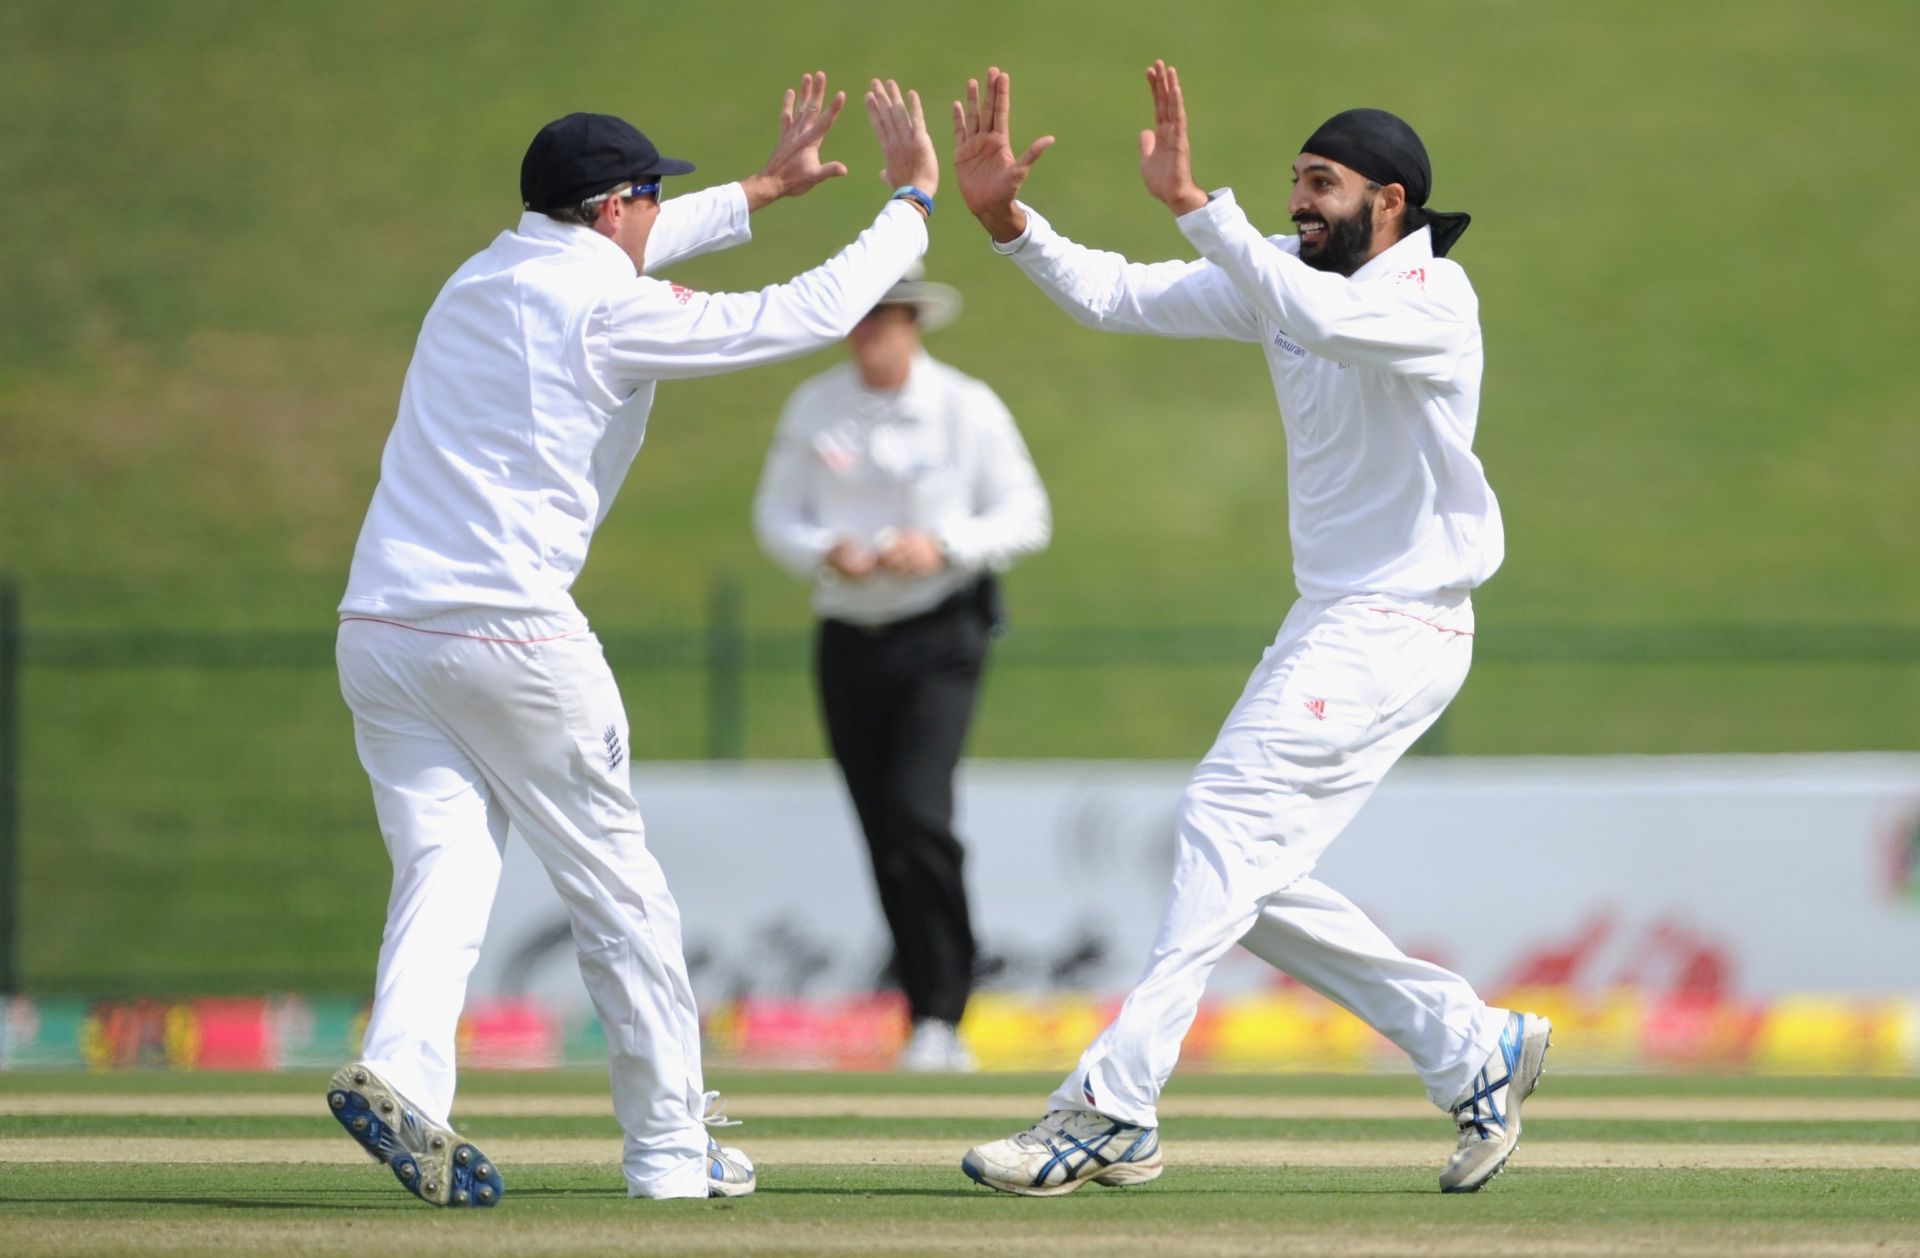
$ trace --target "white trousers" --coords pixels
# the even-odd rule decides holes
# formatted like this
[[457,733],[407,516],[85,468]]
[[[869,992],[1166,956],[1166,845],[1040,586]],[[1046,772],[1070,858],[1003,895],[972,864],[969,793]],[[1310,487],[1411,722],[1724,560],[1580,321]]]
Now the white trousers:
[[[1349,900],[1308,876],[1324,850],[1341,833],[1400,755],[1436,720],[1463,683],[1470,661],[1473,623],[1470,599],[1463,593],[1429,602],[1371,596],[1295,604],[1183,795],[1177,815],[1176,867],[1160,927],[1143,974],[1116,1015],[1053,1096],[1049,1108],[1091,1109],[1140,1126],[1157,1126],[1156,1107],[1213,968],[1235,942],[1357,1015],[1407,1052],[1436,1105],[1453,1103],[1497,1044],[1506,1014],[1485,1005],[1461,976],[1404,954]],[[1433,889],[1471,900],[1463,870],[1463,887]]]
[[699,1024],[683,956],[678,910],[646,839],[628,776],[629,725],[598,640],[577,622],[450,613],[421,622],[343,619],[337,637],[336,663],[394,873],[364,1056],[431,1117],[446,1123],[454,1097],[456,1026],[499,880],[509,821],[540,859],[569,914],[579,967],[608,1041],[614,1109],[625,1135],[624,1168],[631,1196],[704,1198],[707,1194]]

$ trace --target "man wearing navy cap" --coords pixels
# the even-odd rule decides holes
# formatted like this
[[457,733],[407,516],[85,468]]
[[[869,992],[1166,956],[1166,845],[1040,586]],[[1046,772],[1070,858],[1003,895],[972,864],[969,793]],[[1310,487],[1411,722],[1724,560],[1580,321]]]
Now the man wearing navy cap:
[[574,113],[540,130],[521,164],[521,219],[450,278],[424,320],[340,609],[337,664],[394,874],[363,1058],[333,1076],[328,1104],[349,1133],[420,1199],[443,1206],[492,1206],[505,1188],[496,1166],[448,1125],[454,1095],[456,1025],[496,888],[510,823],[537,854],[569,912],[582,975],[609,1044],[614,1111],[625,1133],[623,1170],[632,1197],[744,1196],[756,1183],[751,1161],[707,1134],[725,1121],[702,1081],[698,1019],[683,957],[677,907],[652,856],[629,784],[629,725],[619,691],[570,589],[643,437],[657,381],[714,374],[795,356],[839,341],[924,252],[938,171],[916,95],[874,80],[865,100],[894,193],[857,240],[817,268],[755,293],[700,293],[653,277],[674,260],[747,241],[749,212],[847,171],[818,151],[845,99],[811,73],[785,98],[779,139],[764,169],[744,180],[662,203],[662,178],[692,171],[620,118]]
[[[1475,1191],[1502,1168],[1520,1136],[1520,1107],[1542,1073],[1550,1028],[1544,1017],[1489,1007],[1458,974],[1402,953],[1352,902],[1310,876],[1317,862],[1403,752],[1436,721],[1466,678],[1474,631],[1471,595],[1503,559],[1501,512],[1472,447],[1483,367],[1477,298],[1461,267],[1446,258],[1469,218],[1427,208],[1432,176],[1425,148],[1406,122],[1380,109],[1351,110],[1331,118],[1301,147],[1288,209],[1299,234],[1268,238],[1253,228],[1228,189],[1209,194],[1193,181],[1183,99],[1176,70],[1158,62],[1148,70],[1156,125],[1140,135],[1141,175],[1150,193],[1169,207],[1201,259],[1144,265],[1073,243],[1015,197],[1050,136],[1015,157],[1010,146],[1008,77],[996,69],[953,107],[960,192],[995,242],[1047,295],[1084,324],[1107,330],[1240,341],[1261,346],[1286,427],[1290,543],[1299,597],[1187,787],[1177,811],[1176,864],[1163,918],[1140,981],[1029,1130],[968,1151],[962,1169],[977,1182],[1023,1195],[1061,1195],[1085,1183],[1141,1183],[1161,1174],[1156,1107],[1213,968],[1235,942],[1356,1014],[1408,1053],[1432,1100],[1452,1113],[1459,1139],[1439,1178],[1444,1192]],[[1469,870],[1461,909],[1497,921],[1499,906],[1476,903]]]

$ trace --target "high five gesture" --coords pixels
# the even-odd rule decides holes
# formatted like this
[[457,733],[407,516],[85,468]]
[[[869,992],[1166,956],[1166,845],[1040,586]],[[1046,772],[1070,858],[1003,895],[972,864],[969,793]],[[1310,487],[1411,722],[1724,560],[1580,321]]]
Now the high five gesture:
[[1010,76],[990,66],[984,98],[978,80],[968,79],[965,103],[954,101],[952,108],[956,144],[954,166],[962,195],[969,209],[998,241],[1014,240],[1026,227],[1026,216],[1013,202],[1037,159],[1055,142],[1051,134],[1036,139],[1016,161],[1010,145]]
[[884,161],[882,177],[889,185],[914,187],[931,198],[937,189],[939,179],[938,160],[925,124],[921,101],[916,91],[907,91],[904,95],[896,81],[873,79],[864,99],[871,124],[880,143]]
[[752,210],[784,197],[800,196],[827,179],[845,175],[848,169],[841,161],[822,163],[819,148],[847,99],[843,91],[827,99],[827,74],[823,72],[804,74],[798,94],[788,89],[778,119],[780,132],[776,145],[761,171],[742,181]]
[[1155,128],[1140,132],[1141,176],[1149,193],[1172,209],[1176,215],[1186,214],[1207,204],[1208,196],[1192,179],[1184,101],[1176,69],[1157,59],[1146,72],[1155,107]]

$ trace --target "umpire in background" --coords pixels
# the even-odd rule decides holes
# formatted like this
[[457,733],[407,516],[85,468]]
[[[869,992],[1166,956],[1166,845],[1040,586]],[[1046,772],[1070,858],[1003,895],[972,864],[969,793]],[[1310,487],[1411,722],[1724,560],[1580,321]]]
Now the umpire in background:
[[787,402],[753,508],[757,535],[771,558],[811,583],[817,616],[816,675],[828,740],[848,786],[870,851],[880,902],[894,941],[894,967],[914,1025],[898,1066],[908,1070],[972,1070],[976,1065],[957,1032],[971,990],[975,951],[963,874],[964,851],[953,830],[953,780],[971,720],[991,636],[1003,626],[995,574],[1048,544],[1050,503],[1012,418],[991,388],[928,356],[919,335],[950,323],[962,305],[956,289],[922,279],[917,268],[892,287],[846,338],[851,360],[803,383]]

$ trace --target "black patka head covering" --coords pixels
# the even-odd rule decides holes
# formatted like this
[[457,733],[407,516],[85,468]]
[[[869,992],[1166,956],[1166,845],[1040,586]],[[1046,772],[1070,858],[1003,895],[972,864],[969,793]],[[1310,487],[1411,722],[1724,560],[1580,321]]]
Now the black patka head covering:
[[1410,204],[1421,209],[1431,230],[1434,255],[1444,257],[1470,223],[1470,216],[1464,212],[1446,213],[1424,208],[1431,189],[1432,177],[1428,155],[1418,135],[1406,122],[1388,111],[1362,108],[1344,111],[1325,122],[1303,145],[1301,151],[1324,157],[1351,168],[1377,184],[1401,183]]

